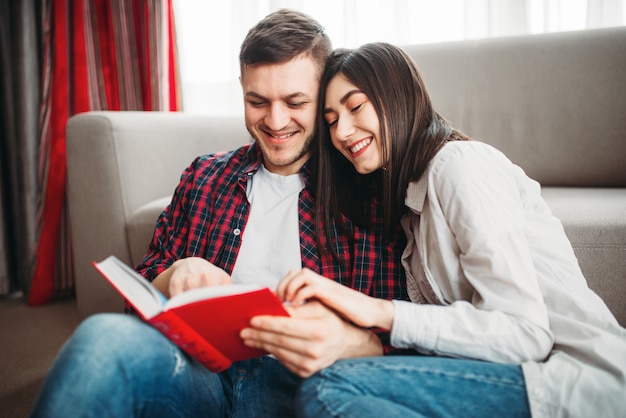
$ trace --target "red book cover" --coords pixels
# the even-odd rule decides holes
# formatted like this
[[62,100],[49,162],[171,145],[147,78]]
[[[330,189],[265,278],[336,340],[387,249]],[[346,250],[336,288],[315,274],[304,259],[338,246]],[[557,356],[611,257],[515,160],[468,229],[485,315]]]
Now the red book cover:
[[167,300],[161,293],[144,278],[116,257],[112,256],[94,265],[121,295],[126,298],[144,320],[154,326],[184,351],[213,371],[220,371],[229,367],[232,362],[265,355],[264,351],[245,346],[238,333],[248,325],[251,318],[257,315],[267,315],[288,316],[287,312],[273,291],[266,287],[244,284],[236,284],[206,287],[186,291]]

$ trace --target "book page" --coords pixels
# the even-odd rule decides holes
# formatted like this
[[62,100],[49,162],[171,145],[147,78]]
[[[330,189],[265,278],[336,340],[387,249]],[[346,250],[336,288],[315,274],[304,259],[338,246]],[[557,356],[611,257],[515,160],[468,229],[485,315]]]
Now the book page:
[[252,284],[243,284],[232,284],[212,286],[207,286],[189,290],[179,294],[169,299],[165,305],[165,310],[195,302],[219,297],[245,293],[256,291],[265,288],[263,286]]
[[99,263],[93,263],[100,272],[116,289],[121,295],[125,297],[136,310],[145,318],[150,318],[162,311],[164,304],[167,300],[164,295],[160,292],[146,279],[115,256],[110,256]]

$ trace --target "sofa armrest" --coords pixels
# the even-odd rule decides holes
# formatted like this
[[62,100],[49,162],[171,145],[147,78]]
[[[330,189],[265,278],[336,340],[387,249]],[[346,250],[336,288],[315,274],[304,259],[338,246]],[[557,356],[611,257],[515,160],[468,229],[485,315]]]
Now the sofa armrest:
[[180,113],[146,112],[89,112],[73,116],[67,123],[67,177],[68,211],[71,234],[78,309],[82,316],[98,312],[122,311],[123,301],[107,282],[101,278],[91,264],[113,254],[128,264],[133,264],[127,231],[129,220],[138,209],[149,202],[172,194],[182,172],[197,155],[233,149],[250,141],[250,137],[241,117],[210,117]]
[[171,200],[171,196],[167,196],[151,201],[140,207],[131,215],[126,231],[129,242],[129,247],[131,259],[131,265],[137,265],[141,262],[145,255],[153,234],[154,233],[155,223],[161,213],[169,204]]

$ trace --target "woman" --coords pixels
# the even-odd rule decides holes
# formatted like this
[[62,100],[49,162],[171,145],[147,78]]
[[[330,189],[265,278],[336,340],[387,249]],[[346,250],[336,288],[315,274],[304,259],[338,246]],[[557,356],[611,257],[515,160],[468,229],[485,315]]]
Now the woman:
[[[392,346],[413,349],[424,355],[356,359],[340,361],[307,380],[300,389],[299,406],[303,416],[379,417],[409,416],[623,416],[626,411],[626,334],[600,298],[588,288],[561,224],[540,196],[540,186],[496,149],[457,132],[434,110],[419,73],[410,58],[397,47],[376,42],[354,50],[339,50],[332,55],[323,77],[320,104],[323,116],[319,154],[318,226],[342,221],[341,213],[365,223],[367,215],[360,210],[370,190],[383,187],[385,222],[390,233],[400,221],[408,239],[402,259],[412,302],[373,299],[306,270],[290,274],[276,290],[283,299],[295,304],[316,298],[359,326],[390,329]],[[320,227],[329,241],[329,232]]]

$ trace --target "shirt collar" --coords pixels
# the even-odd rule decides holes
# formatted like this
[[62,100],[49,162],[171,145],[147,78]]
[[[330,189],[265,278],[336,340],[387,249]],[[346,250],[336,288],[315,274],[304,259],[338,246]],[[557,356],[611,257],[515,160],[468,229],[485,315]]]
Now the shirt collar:
[[312,184],[311,185],[312,179],[311,167],[312,165],[311,158],[309,158],[301,168],[299,171],[300,175],[301,175],[304,182],[306,188],[310,188]]
[[409,183],[405,200],[405,205],[410,209],[415,212],[419,214],[421,213],[425,204],[426,196],[427,196],[428,184],[427,180],[428,178],[428,168],[422,175],[419,180]]
[[242,166],[242,173],[244,177],[254,174],[260,166],[262,159],[262,154],[260,148],[255,141],[249,145],[248,150],[245,155],[244,163]]
[[[260,168],[263,157],[261,149],[256,142],[252,142],[250,145],[245,157],[245,162],[242,169],[243,177],[244,178],[254,174]],[[301,168],[299,171],[305,183],[305,187],[310,188],[312,179],[311,167],[312,165],[310,157]]]

